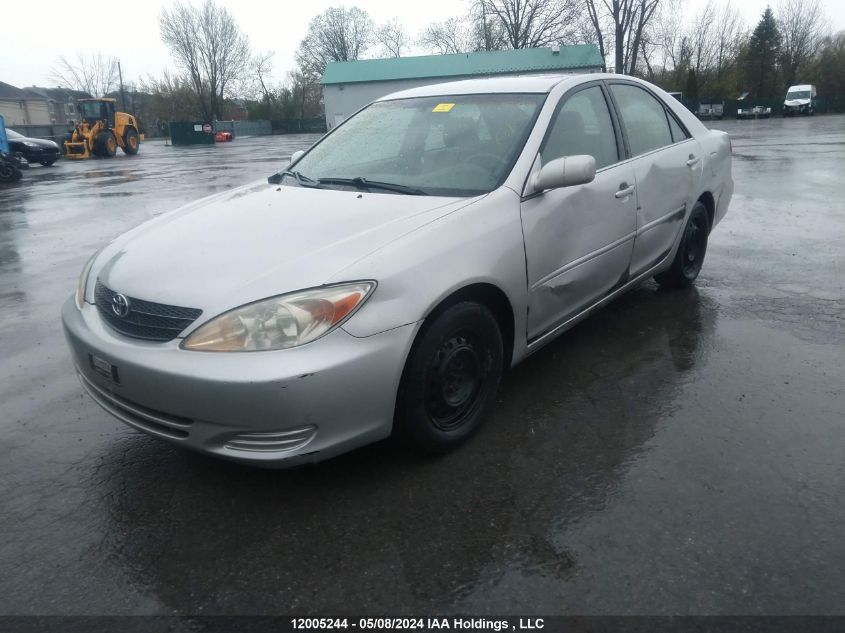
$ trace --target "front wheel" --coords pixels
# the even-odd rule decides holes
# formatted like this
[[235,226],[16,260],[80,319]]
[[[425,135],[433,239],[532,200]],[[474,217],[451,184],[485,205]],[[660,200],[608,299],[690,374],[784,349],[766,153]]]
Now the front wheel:
[[96,141],[97,155],[103,158],[111,158],[115,156],[117,149],[117,143],[114,134],[110,131],[103,131],[98,134]]
[[414,346],[404,369],[397,399],[394,432],[402,441],[414,448],[431,453],[445,453],[458,446],[476,430],[493,404],[503,369],[503,341],[497,321],[487,308],[475,302],[462,302],[448,308],[436,317]]
[[694,282],[701,270],[706,252],[710,227],[708,213],[704,204],[698,201],[693,208],[684,230],[680,245],[670,268],[654,277],[660,286],[680,288],[689,286]]
[[140,140],[138,132],[132,128],[127,128],[123,137],[124,144],[123,149],[124,153],[128,155],[134,155],[138,153],[140,144]]

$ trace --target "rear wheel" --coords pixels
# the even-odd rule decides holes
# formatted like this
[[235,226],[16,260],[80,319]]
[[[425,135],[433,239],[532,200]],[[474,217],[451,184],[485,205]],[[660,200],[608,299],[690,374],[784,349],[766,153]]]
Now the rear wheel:
[[96,141],[97,155],[104,158],[110,158],[115,156],[117,149],[117,144],[114,135],[111,131],[103,131],[98,134]]
[[478,428],[493,403],[503,369],[503,342],[498,323],[489,310],[476,302],[462,302],[447,309],[436,318],[417,341],[405,366],[398,395],[394,431],[401,440],[412,447],[431,453],[445,453],[462,443]]
[[123,150],[126,155],[134,155],[138,153],[140,145],[140,138],[138,132],[133,128],[128,128],[124,133],[123,139],[124,143]]
[[689,286],[694,282],[701,270],[706,252],[710,227],[707,209],[702,202],[698,201],[694,206],[684,230],[683,236],[672,264],[669,269],[655,276],[655,280],[662,286],[679,288]]

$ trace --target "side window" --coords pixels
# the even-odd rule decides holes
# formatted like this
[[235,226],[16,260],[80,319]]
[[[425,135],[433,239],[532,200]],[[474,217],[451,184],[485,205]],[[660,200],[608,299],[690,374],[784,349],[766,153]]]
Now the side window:
[[669,122],[672,138],[675,143],[679,142],[690,137],[680,126],[673,115],[667,111],[667,117]]
[[618,105],[620,115],[627,135],[632,155],[636,156],[672,144],[672,136],[664,107],[661,102],[645,90],[639,87],[628,84],[611,84],[610,89]]
[[541,151],[542,165],[559,157],[584,154],[591,155],[596,159],[596,168],[601,168],[619,161],[615,133],[607,104],[600,87],[595,86],[580,91],[567,98],[551,123],[549,134]]

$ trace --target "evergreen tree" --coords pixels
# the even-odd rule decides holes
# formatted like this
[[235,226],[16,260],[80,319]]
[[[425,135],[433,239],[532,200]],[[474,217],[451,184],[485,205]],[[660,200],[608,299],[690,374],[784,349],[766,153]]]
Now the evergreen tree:
[[780,87],[778,79],[778,61],[780,57],[780,48],[781,38],[775,17],[770,7],[767,7],[751,36],[745,55],[744,70],[748,87],[753,97],[757,99],[768,99],[780,95]]
[[696,108],[699,104],[699,93],[697,76],[695,70],[691,68],[688,73],[684,95],[686,100],[694,104]]

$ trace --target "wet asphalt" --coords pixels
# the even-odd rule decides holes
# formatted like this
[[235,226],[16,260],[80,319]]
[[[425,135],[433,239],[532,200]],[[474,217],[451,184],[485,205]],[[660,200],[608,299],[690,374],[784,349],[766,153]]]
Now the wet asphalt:
[[139,156],[31,167],[21,184],[0,192],[0,614],[495,614],[845,614],[845,246],[845,115],[818,118],[712,123],[733,136],[736,193],[728,216],[713,234],[699,284],[688,291],[665,292],[649,281],[569,332],[506,375],[494,415],[469,445],[441,459],[421,458],[385,442],[321,464],[291,471],[263,471],[192,454],[134,432],[106,414],[81,392],[60,328],[59,305],[73,292],[81,265],[98,246],[143,220],[190,200],[270,174],[315,137],[244,138],[219,147],[176,148],[148,142]]

